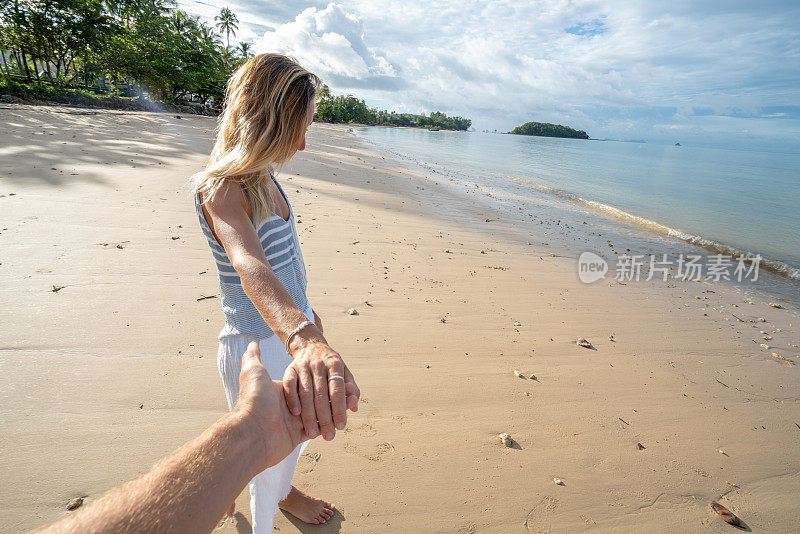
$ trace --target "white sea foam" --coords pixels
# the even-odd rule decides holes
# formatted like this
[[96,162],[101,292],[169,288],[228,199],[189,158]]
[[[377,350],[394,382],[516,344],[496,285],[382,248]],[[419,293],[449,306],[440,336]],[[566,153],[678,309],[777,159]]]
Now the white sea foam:
[[[580,203],[605,214],[661,234],[676,238],[681,240],[707,249],[716,253],[736,257],[755,258],[757,255],[749,251],[739,249],[702,236],[682,231],[643,217],[637,216],[610,205],[568,194]],[[800,280],[800,269],[794,268],[778,260],[767,258],[762,256],[761,265],[771,271],[787,277],[793,280]]]
[[[559,188],[551,187],[530,179],[520,177],[516,169],[502,171],[498,169],[470,170],[463,168],[465,162],[458,164],[439,164],[418,159],[413,151],[398,150],[385,143],[378,143],[359,132],[359,137],[397,158],[409,162],[430,172],[453,178],[460,179],[467,184],[476,182],[475,176],[483,177],[479,181],[482,187],[491,186],[491,182],[504,183],[514,183],[527,189],[533,189],[615,219],[662,235],[671,237],[706,249],[712,252],[738,257],[753,258],[757,253],[719,242],[704,236],[677,229],[647,218],[632,214],[614,206],[582,197]],[[777,259],[767,257],[762,253],[761,267],[794,281],[800,281],[800,269]],[[480,165],[479,160],[472,163]]]

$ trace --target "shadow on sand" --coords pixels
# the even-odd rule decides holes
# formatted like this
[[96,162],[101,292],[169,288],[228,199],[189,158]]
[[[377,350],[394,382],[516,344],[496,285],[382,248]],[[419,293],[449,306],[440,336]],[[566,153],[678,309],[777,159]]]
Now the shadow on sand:
[[[178,119],[173,114],[146,112],[129,112],[75,108],[64,106],[15,105],[0,105],[0,123],[5,131],[5,142],[0,153],[0,176],[9,183],[29,183],[34,180],[54,187],[79,182],[103,184],[107,182],[102,172],[93,172],[79,167],[121,165],[135,167],[166,165],[189,154],[208,155],[213,144],[214,117],[194,116]],[[22,157],[26,170],[20,173],[12,172],[3,162],[18,163]]]

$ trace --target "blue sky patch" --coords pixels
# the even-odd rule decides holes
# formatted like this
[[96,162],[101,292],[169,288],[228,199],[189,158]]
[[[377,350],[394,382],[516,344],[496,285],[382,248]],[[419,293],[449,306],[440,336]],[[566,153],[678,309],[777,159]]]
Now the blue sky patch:
[[582,22],[565,29],[565,32],[579,36],[590,37],[603,34],[607,31],[601,19],[595,19],[591,21]]

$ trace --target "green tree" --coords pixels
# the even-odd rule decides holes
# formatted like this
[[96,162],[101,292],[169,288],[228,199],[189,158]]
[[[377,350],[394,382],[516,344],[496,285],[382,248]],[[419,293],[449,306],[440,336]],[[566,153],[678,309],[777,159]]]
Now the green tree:
[[232,33],[235,37],[239,21],[237,16],[227,6],[221,9],[219,16],[215,16],[216,26],[217,30],[226,35],[226,51],[230,52],[230,36]]
[[242,63],[253,57],[252,47],[251,43],[245,42],[240,42],[237,51],[239,53],[240,57]]
[[315,120],[324,122],[343,123],[355,123],[377,125],[432,127],[455,130],[467,130],[471,125],[471,120],[458,117],[449,117],[441,112],[432,112],[430,116],[407,114],[402,114],[369,108],[364,101],[359,99],[352,95],[340,96],[332,95],[329,87],[323,83],[319,93]]

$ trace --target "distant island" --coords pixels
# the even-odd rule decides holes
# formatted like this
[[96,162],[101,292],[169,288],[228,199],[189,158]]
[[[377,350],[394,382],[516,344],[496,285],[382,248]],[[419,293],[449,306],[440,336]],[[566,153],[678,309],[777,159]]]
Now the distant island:
[[536,136],[564,138],[589,139],[589,135],[584,130],[576,130],[566,126],[547,123],[533,122],[529,122],[513,129],[509,134]]

